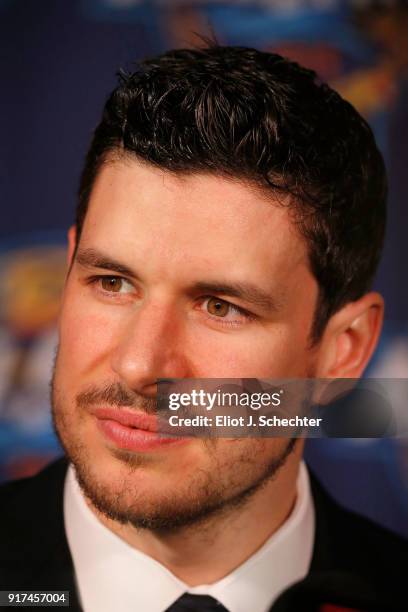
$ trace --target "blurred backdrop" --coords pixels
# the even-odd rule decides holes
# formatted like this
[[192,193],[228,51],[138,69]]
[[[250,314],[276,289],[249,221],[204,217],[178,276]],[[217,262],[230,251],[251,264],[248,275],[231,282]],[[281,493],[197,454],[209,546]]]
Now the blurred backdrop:
[[[48,387],[56,343],[55,325],[64,273],[65,231],[73,221],[78,178],[91,133],[99,118],[106,95],[114,86],[117,68],[131,68],[133,61],[171,48],[200,44],[197,34],[215,35],[220,43],[249,46],[276,51],[314,69],[369,119],[386,160],[390,179],[389,219],[385,250],[376,285],[386,297],[386,321],[383,337],[368,374],[383,377],[408,377],[408,281],[406,272],[408,249],[405,233],[408,227],[406,170],[408,166],[408,11],[404,2],[359,0],[189,0],[0,0],[1,139],[0,148],[1,221],[0,235],[0,481],[33,473],[60,452],[50,424]],[[308,442],[307,460],[338,501],[408,536],[408,445],[406,440],[359,440],[327,439]],[[408,398],[397,398],[405,411]]]

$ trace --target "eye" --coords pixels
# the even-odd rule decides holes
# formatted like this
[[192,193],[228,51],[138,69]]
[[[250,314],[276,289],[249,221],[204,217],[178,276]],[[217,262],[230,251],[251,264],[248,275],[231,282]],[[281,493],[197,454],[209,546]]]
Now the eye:
[[101,286],[104,290],[109,291],[116,292],[120,292],[122,288],[123,281],[124,280],[118,277],[103,277],[100,282],[101,282]]
[[228,326],[238,326],[255,319],[255,315],[252,315],[245,310],[222,299],[212,296],[206,298],[202,305],[202,306],[209,315],[208,319],[213,320],[218,319],[217,323]]
[[227,302],[223,300],[213,297],[207,299],[207,311],[211,314],[220,317],[225,317],[229,313],[231,305]]
[[130,282],[123,278],[118,276],[98,276],[91,279],[92,284],[94,284],[101,290],[105,293],[116,294],[127,294],[133,292],[134,288]]

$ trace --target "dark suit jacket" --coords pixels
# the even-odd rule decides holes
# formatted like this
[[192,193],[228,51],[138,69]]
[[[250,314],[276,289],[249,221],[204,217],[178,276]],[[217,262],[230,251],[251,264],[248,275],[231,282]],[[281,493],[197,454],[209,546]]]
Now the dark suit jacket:
[[[408,611],[408,544],[402,539],[367,520],[341,508],[332,500],[312,475],[312,490],[316,513],[316,534],[312,564],[307,577],[283,593],[271,608],[272,612],[307,612],[311,611],[330,612],[352,609],[373,612],[389,612]],[[73,565],[64,530],[63,515],[63,488],[67,464],[64,458],[50,465],[37,476],[5,484],[0,487],[0,590],[70,590],[70,610],[80,611],[76,592]]]

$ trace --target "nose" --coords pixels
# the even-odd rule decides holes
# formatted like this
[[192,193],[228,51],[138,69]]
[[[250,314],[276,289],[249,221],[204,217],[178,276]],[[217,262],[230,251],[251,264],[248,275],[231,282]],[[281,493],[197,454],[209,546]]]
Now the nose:
[[186,354],[185,340],[182,322],[175,309],[168,305],[156,305],[146,303],[131,315],[124,325],[122,331],[121,336],[112,354],[111,361],[111,368],[129,388],[141,394],[148,395],[156,392],[156,379],[161,378],[186,378],[193,377]]

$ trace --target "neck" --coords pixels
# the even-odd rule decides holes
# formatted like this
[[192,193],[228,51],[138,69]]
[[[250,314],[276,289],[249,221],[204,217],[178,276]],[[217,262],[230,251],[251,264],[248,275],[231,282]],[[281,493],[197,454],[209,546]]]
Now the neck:
[[189,586],[214,583],[236,569],[257,551],[281,526],[290,515],[296,499],[296,485],[300,458],[299,453],[294,452],[272,480],[251,496],[243,505],[227,509],[223,512],[194,525],[179,529],[175,532],[159,533],[146,530],[138,530],[129,525],[122,525],[104,516],[91,505],[92,510],[103,524],[134,548],[153,558],[163,565],[178,578]]

